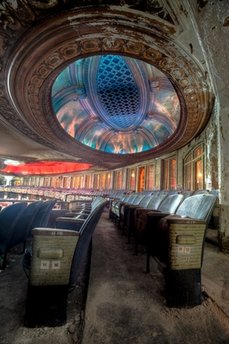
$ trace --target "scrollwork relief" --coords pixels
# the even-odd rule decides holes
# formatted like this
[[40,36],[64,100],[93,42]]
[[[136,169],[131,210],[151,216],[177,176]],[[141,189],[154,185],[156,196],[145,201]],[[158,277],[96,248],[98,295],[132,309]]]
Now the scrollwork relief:
[[18,0],[14,2],[8,0],[1,2],[0,9],[0,19],[2,26],[4,30],[11,30],[16,31],[21,29],[21,27],[26,27],[29,23],[33,22],[36,18],[35,14],[29,5],[28,1],[22,0]]
[[41,1],[35,0],[31,0],[30,2],[32,7],[36,8],[37,9],[43,10],[50,9],[56,6],[57,6],[60,1],[56,0],[52,0],[44,1],[46,0]]
[[[54,8],[57,10],[62,11],[65,9],[71,9],[86,5],[91,6],[95,5],[95,2],[91,0],[80,0],[82,1],[68,0],[63,1],[59,0],[46,0],[41,1],[35,0],[17,0],[13,1],[9,0],[4,0],[0,5],[0,14],[2,27],[6,30],[8,29],[16,31],[41,17],[43,18],[45,13],[48,17],[52,12]],[[101,0],[98,6],[107,5],[117,5],[121,6],[128,5],[134,9],[138,9],[142,11],[147,11],[152,14],[159,17],[164,20],[174,25],[172,18],[167,8],[166,8],[161,0],[138,0],[134,1],[130,0],[120,0],[118,4],[116,1]]]
[[[203,115],[200,104],[204,104],[205,100],[201,93],[201,81],[197,88],[195,78],[187,78],[187,74],[196,70],[196,68],[192,67],[188,64],[178,65],[176,60],[167,57],[161,52],[141,44],[132,42],[131,43],[122,39],[113,38],[109,51],[113,51],[114,46],[114,51],[125,52],[131,55],[135,55],[135,52],[144,51],[143,57],[147,60],[152,62],[167,74],[170,74],[178,86],[181,80],[183,87],[183,95],[184,95],[188,112],[193,115],[188,120],[190,133],[195,132],[197,123],[201,123],[201,119],[197,116],[201,114]],[[52,64],[48,63],[49,58],[45,58],[34,71],[35,78],[31,78],[29,86],[30,93],[29,96],[31,108],[38,113],[34,116],[39,116],[38,103],[38,97],[40,92],[39,88],[44,83],[45,79],[51,72],[52,68]],[[82,39],[80,45],[81,49],[79,49],[79,45],[77,45],[78,50],[75,59],[79,55],[98,53],[107,49],[107,38],[99,38],[101,39],[96,38],[93,40]],[[54,61],[54,67],[58,68],[62,63],[67,61],[69,57],[66,53],[66,47],[61,47],[52,52],[52,56],[55,56]],[[73,49],[70,53],[77,51]],[[47,116],[52,116],[52,114],[47,114]]]

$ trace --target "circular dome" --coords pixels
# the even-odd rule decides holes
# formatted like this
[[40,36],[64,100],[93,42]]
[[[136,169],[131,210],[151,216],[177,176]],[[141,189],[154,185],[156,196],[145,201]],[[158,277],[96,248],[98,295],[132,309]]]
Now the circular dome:
[[[214,94],[205,68],[199,61],[174,39],[174,31],[154,16],[147,16],[139,11],[123,8],[118,10],[114,7],[85,7],[81,8],[77,7],[69,11],[61,11],[36,23],[32,30],[27,30],[8,55],[7,63],[3,70],[5,90],[2,90],[5,97],[3,116],[10,124],[26,136],[50,151],[55,160],[62,154],[69,159],[92,164],[97,168],[114,169],[158,157],[175,151],[183,147],[200,134],[205,127],[210,117],[214,102]],[[102,89],[103,81],[99,81],[98,77],[103,69],[97,60],[110,55],[114,72],[116,60],[113,56],[119,56],[117,67],[131,74],[129,87],[125,82],[108,96],[109,92]],[[111,86],[120,79],[112,77],[113,83],[103,83]],[[92,59],[91,68],[90,64],[88,59]]]
[[166,76],[154,66],[137,59],[119,55],[106,54],[108,55],[96,55],[80,59],[67,66],[56,78],[52,87],[52,107],[57,119],[64,130],[77,141],[91,148],[108,153],[119,154],[130,154],[144,152],[155,148],[167,141],[176,130],[180,119],[180,106],[179,99],[172,84]]

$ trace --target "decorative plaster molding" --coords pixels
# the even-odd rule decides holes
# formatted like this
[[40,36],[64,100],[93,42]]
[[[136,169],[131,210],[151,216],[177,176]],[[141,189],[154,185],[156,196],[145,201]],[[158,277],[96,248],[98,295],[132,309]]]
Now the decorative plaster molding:
[[[149,152],[126,156],[114,156],[114,160],[122,164],[128,164],[136,160],[144,160],[158,156],[164,152],[171,152],[185,145],[202,131],[208,120],[213,102],[213,94],[205,78],[205,72],[191,56],[173,41],[173,36],[174,29],[158,18],[146,15],[137,11],[132,11],[125,8],[115,6],[107,9],[80,8],[60,14],[31,29],[18,44],[9,62],[5,68],[4,73],[8,75],[7,91],[12,103],[7,103],[5,91],[2,99],[5,110],[1,112],[4,117],[19,130],[33,139],[57,150],[84,158],[87,156],[87,161],[96,162],[102,153],[104,165],[110,161],[110,154],[96,152],[72,139],[63,130],[53,115],[50,100],[52,82],[61,70],[69,63],[77,59],[87,56],[106,53],[117,53],[140,59],[155,66],[168,76],[179,95],[181,107],[181,121],[178,129],[168,142]],[[3,37],[0,41],[0,55],[7,45],[7,42]],[[35,129],[30,131],[29,127]]]

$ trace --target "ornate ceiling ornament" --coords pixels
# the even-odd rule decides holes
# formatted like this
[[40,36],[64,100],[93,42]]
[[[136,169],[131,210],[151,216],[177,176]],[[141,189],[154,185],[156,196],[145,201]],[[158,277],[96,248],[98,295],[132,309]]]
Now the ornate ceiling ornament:
[[142,61],[125,56],[105,54],[107,55],[96,55],[77,60],[66,67],[58,76],[52,85],[52,104],[54,113],[64,130],[71,136],[82,143],[94,149],[109,153],[120,154],[133,154],[153,149],[167,140],[176,130],[180,117],[179,99],[171,83],[165,75],[153,66]]
[[94,150],[76,141],[63,130],[53,113],[51,102],[51,89],[54,81],[61,70],[70,63],[84,57],[100,54],[118,54],[135,58],[153,65],[168,76],[178,94],[181,110],[179,126],[170,139],[152,150],[140,153],[125,155],[112,155],[112,161],[120,166],[129,164],[134,162],[153,158],[165,153],[171,152],[185,145],[203,130],[208,120],[213,102],[213,95],[201,66],[185,51],[173,39],[174,27],[153,16],[146,16],[140,12],[128,10],[124,8],[113,7],[106,10],[87,8],[69,11],[48,20],[30,30],[17,47],[7,67],[7,88],[11,103],[21,119],[31,128],[31,132],[36,132],[43,142],[54,149],[79,157],[89,162],[95,163],[99,162],[106,168],[111,160],[111,154]]

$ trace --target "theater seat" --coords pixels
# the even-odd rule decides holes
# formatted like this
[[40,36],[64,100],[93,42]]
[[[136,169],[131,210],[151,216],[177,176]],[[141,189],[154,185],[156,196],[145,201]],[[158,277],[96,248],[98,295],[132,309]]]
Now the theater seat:
[[148,240],[149,230],[153,230],[159,220],[164,217],[170,214],[174,214],[181,203],[184,199],[184,196],[181,194],[172,194],[164,198],[157,209],[145,211],[140,213],[136,215],[135,232],[134,231],[135,239],[135,251],[137,254],[138,242],[147,243],[149,239]]
[[148,228],[147,243],[147,263],[146,268],[149,273],[150,255],[153,255],[159,262],[164,264],[164,270],[166,285],[166,293],[167,305],[173,307],[190,307],[198,305],[202,303],[201,284],[201,272],[204,250],[205,235],[217,198],[217,197],[211,194],[198,194],[186,198],[177,209],[176,214],[165,216],[154,224],[154,227]]
[[[184,225],[185,231],[185,235],[187,235],[187,240],[191,241],[190,235],[193,236],[194,234],[194,224],[200,224],[197,230],[201,231],[201,238],[197,239],[201,241],[201,246],[203,243],[203,239],[205,235],[205,231],[207,227],[210,220],[217,197],[211,194],[205,194],[197,194],[186,198],[181,204],[178,208],[175,214],[164,217],[160,220],[155,228],[151,230],[152,234],[152,240],[149,241],[152,243],[151,251],[152,250],[156,251],[154,253],[159,259],[167,264],[172,264],[169,261],[169,255],[168,248],[170,244],[169,241],[171,238],[171,229],[175,227],[178,229]],[[177,241],[181,240],[181,238],[178,238]],[[173,225],[171,228],[171,223]],[[179,242],[176,243],[179,245]]]
[[12,205],[10,205],[3,209],[0,213],[0,253],[1,257],[0,262],[0,269],[4,269],[6,265],[7,252],[9,248],[9,244],[12,237],[15,225],[18,219],[22,213],[25,208],[27,207],[27,203],[23,202],[21,203],[16,203]]
[[11,248],[19,244],[27,242],[26,241],[29,229],[32,224],[34,218],[39,210],[42,203],[42,201],[36,201],[38,202],[33,202],[28,205],[21,213],[21,214],[15,224],[12,237],[11,238],[9,244],[9,248]]

